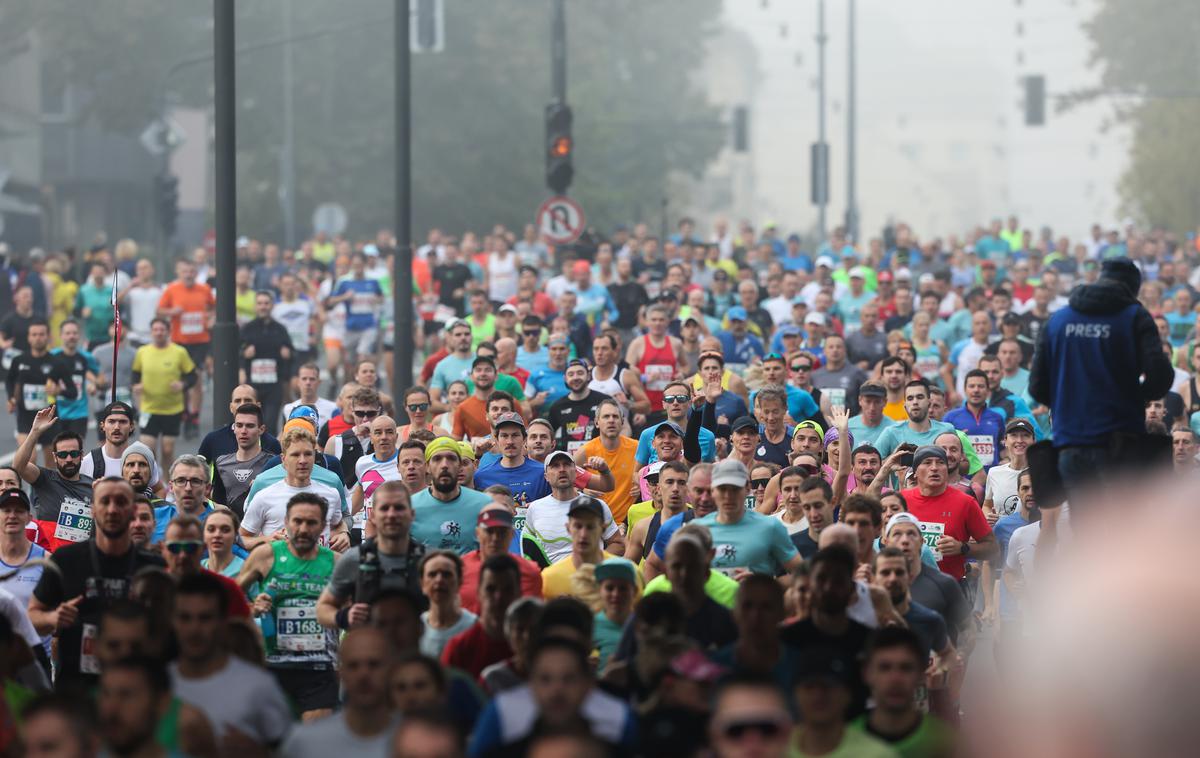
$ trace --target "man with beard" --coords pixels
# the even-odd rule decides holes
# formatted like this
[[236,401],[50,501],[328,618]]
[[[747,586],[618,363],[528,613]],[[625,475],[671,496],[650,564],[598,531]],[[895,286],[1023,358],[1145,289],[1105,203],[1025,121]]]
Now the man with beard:
[[489,495],[459,484],[459,475],[463,465],[461,449],[457,441],[447,437],[437,437],[425,447],[425,458],[430,484],[428,488],[413,495],[412,504],[414,515],[412,538],[429,548],[451,550],[461,555],[471,551],[477,547],[470,525],[475,523],[479,512],[492,501]]
[[[184,515],[175,517],[168,523],[163,541],[164,557],[167,563],[167,571],[178,581],[186,576],[207,571],[201,567],[201,556],[204,550],[202,522],[192,516]],[[215,572],[207,572],[215,575],[225,589],[227,610],[232,617],[250,620],[252,614],[245,595],[234,580]]]
[[56,408],[59,418],[59,431],[68,430],[73,431],[86,439],[88,424],[88,396],[96,382],[96,375],[100,367],[91,353],[80,347],[81,332],[79,323],[73,319],[67,319],[59,326],[61,346],[50,351],[52,355],[58,356],[60,363],[67,367],[76,389],[76,395],[73,399],[57,398]]
[[868,443],[859,445],[852,451],[852,475],[856,483],[856,490],[866,491],[879,474],[882,463],[880,452],[872,445]]
[[93,525],[90,504],[92,479],[80,476],[80,461],[82,453],[82,439],[73,432],[67,431],[55,436],[51,449],[54,457],[55,469],[42,468],[33,463],[34,448],[39,437],[54,426],[56,420],[54,407],[39,410],[32,422],[31,431],[24,439],[14,454],[13,467],[31,487],[36,518],[43,546],[54,549],[63,544],[84,542],[90,537]]
[[[103,441],[101,445],[91,451],[82,458],[80,468],[81,475],[90,477],[94,480],[109,475],[114,475],[120,471],[123,454],[126,448],[133,443],[133,433],[135,425],[135,412],[129,404],[118,401],[106,405],[99,415],[99,432]],[[152,461],[153,465],[149,483],[159,493],[165,490],[160,482],[161,473],[156,461]]]
[[[526,556],[543,567],[569,557],[571,549],[571,541],[566,531],[567,515],[571,502],[580,494],[576,484],[577,474],[575,463],[570,455],[562,451],[554,451],[545,460],[545,475],[551,490],[550,494],[530,504],[526,517],[524,530],[523,551]],[[612,554],[620,555],[624,553],[624,539],[613,518],[608,505],[601,500],[605,515],[602,534],[605,549]]]
[[[61,397],[68,400],[77,399],[78,392],[66,360],[48,353],[49,341],[49,328],[45,321],[36,318],[29,324],[27,336],[29,349],[12,358],[5,380],[8,402],[8,413],[16,415],[17,440],[19,446],[30,436],[36,414],[48,405],[50,396]],[[48,465],[51,461],[52,452],[48,449],[52,428],[48,427],[40,430],[45,439],[35,436],[35,444],[41,444],[47,451],[45,457]]]
[[905,409],[908,415],[908,421],[895,424],[880,434],[875,443],[880,455],[886,458],[901,444],[906,444],[918,446],[932,444],[939,434],[956,431],[951,424],[941,421],[932,420],[929,415],[930,402],[929,383],[923,379],[912,379],[904,387]]
[[471,440],[475,438],[487,437],[491,432],[491,426],[487,414],[488,399],[493,389],[497,374],[495,363],[493,359],[481,356],[474,359],[471,365],[471,380],[474,385],[474,392],[458,405],[454,412],[453,435],[459,439]]
[[152,452],[145,445],[135,442],[127,447],[122,456],[120,469],[122,478],[129,482],[134,490],[136,496],[144,496],[148,498],[153,498],[153,493],[148,484],[152,471],[155,465]]
[[257,404],[245,404],[236,410],[232,427],[237,441],[237,451],[220,456],[215,460],[212,484],[212,500],[227,506],[240,518],[244,515],[244,504],[256,476],[264,470],[272,454],[263,449],[261,438],[264,429],[262,410]]
[[94,536],[87,541],[63,546],[50,557],[58,571],[45,571],[34,590],[29,606],[29,617],[40,634],[55,633],[58,638],[58,683],[81,679],[93,684],[100,668],[92,650],[101,613],[111,603],[128,597],[133,577],[142,567],[164,567],[163,559],[133,547],[129,528],[134,512],[134,494],[128,482],[115,476],[94,482],[91,500],[95,525]]
[[590,370],[587,361],[576,359],[568,362],[564,375],[564,381],[568,391],[567,395],[557,400],[543,414],[556,427],[556,449],[573,454],[594,436],[598,403],[610,397],[589,387]]
[[342,641],[339,651],[338,674],[343,694],[342,708],[338,713],[319,720],[302,723],[294,728],[282,747],[281,754],[299,758],[322,758],[333,755],[384,755],[400,716],[394,712],[389,696],[389,691],[394,653],[389,641],[381,631],[368,627],[349,632]]
[[912,600],[910,593],[910,579],[907,556],[900,549],[892,547],[883,547],[874,559],[874,582],[887,592],[893,607],[904,620],[907,627],[915,632],[922,643],[923,665],[927,663],[931,654],[936,654],[937,664],[936,673],[945,673],[956,656],[955,650],[949,639],[946,622],[940,614]]
[[208,478],[208,469],[203,457],[192,455],[183,455],[172,465],[169,473],[171,490],[174,498],[174,503],[165,503],[155,508],[155,517],[156,527],[153,542],[157,543],[162,541],[168,523],[178,515],[187,515],[199,519],[202,523],[213,509],[209,502],[211,488]]
[[958,580],[964,579],[967,557],[972,556],[979,560],[986,560],[996,552],[996,541],[977,501],[959,490],[950,487],[950,475],[948,471],[948,458],[943,448],[930,445],[915,450],[913,462],[917,486],[902,492],[909,507],[909,512],[922,522],[921,531],[937,539],[934,546],[940,554],[939,569]]
[[372,453],[359,458],[356,464],[356,478],[358,483],[352,494],[353,529],[357,532],[355,542],[360,537],[372,537],[374,533],[370,516],[375,491],[384,482],[401,480],[398,462],[399,454],[396,445],[398,437],[397,425],[390,416],[382,415],[371,421],[370,432]]
[[[372,537],[346,551],[336,564],[331,580],[319,598],[317,606],[318,619],[327,628],[351,629],[366,623],[369,619],[373,594],[394,588],[420,593],[420,576],[418,567],[426,552],[424,545],[412,539],[411,532],[414,517],[409,492],[402,482],[390,480],[378,485],[373,494],[373,505],[369,516],[374,532]],[[368,562],[376,562],[375,571],[379,582],[373,586],[367,573],[363,569],[363,554],[368,556]]]
[[246,502],[246,514],[239,531],[247,548],[251,550],[260,543],[286,540],[287,505],[297,494],[304,492],[323,499],[329,506],[324,513],[328,520],[321,542],[340,552],[349,547],[349,528],[341,510],[343,493],[338,489],[313,477],[316,449],[316,437],[305,428],[291,428],[284,434],[282,464],[284,475],[282,479],[251,493]]
[[[263,624],[267,667],[306,721],[328,714],[338,703],[338,685],[334,667],[337,636],[320,626],[317,616],[317,599],[333,574],[335,555],[330,549],[319,544],[327,523],[330,506],[326,498],[312,492],[299,491],[285,505],[286,532],[284,538],[270,542],[266,548],[253,550],[243,565],[237,580],[244,592],[258,584],[261,592],[253,601],[254,614],[269,617]],[[284,451],[293,449],[295,443],[288,433],[284,439]]]
[[157,742],[157,732],[161,721],[166,717],[172,701],[170,678],[162,662],[146,656],[124,658],[106,665],[100,678],[97,699],[98,717],[107,754],[124,758],[165,758],[170,754]]
[[951,642],[967,650],[971,645],[966,639],[970,632],[971,607],[967,602],[959,582],[942,571],[923,562],[922,555],[925,545],[921,521],[911,513],[901,512],[892,516],[885,527],[883,541],[886,546],[900,548],[908,562],[910,595],[923,605],[939,614],[946,622]]
[[290,374],[289,369],[293,348],[291,338],[286,328],[271,316],[275,301],[273,294],[268,291],[261,291],[255,294],[255,319],[241,326],[241,372],[243,377],[254,388],[260,399],[265,424],[275,429],[278,422],[284,395],[284,386]]

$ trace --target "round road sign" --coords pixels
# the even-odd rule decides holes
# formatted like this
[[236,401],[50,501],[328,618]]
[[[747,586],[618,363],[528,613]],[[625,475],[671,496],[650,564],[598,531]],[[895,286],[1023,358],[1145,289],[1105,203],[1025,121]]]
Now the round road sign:
[[544,240],[556,244],[569,244],[579,239],[585,228],[586,218],[582,209],[577,202],[566,196],[555,196],[546,200],[540,207],[537,214],[537,225]]

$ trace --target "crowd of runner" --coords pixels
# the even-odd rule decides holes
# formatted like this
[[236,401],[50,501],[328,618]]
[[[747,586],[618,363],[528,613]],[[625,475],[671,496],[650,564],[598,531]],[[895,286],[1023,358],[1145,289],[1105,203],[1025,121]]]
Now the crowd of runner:
[[[688,218],[665,240],[639,226],[556,251],[528,228],[454,237],[433,229],[413,258],[419,377],[387,377],[396,341],[391,320],[394,238],[355,242],[318,235],[295,250],[238,240],[239,384],[228,399],[232,424],[208,430],[199,415],[211,380],[215,301],[207,250],[178,261],[167,285],[129,239],[83,256],[36,251],[0,272],[0,350],[16,449],[0,480],[0,756],[462,756],[946,756],[962,754],[963,690],[973,652],[1001,674],[1026,635],[1037,590],[1035,554],[1069,535],[1069,511],[1030,463],[1035,442],[1051,439],[1069,492],[1106,464],[1103,432],[1132,430],[1169,453],[1175,475],[1195,474],[1200,425],[1199,249],[1162,233],[1095,228],[1079,241],[1028,232],[1013,218],[959,237],[920,240],[903,224],[859,245],[838,229],[814,251],[774,229],[720,223],[702,240]],[[1106,380],[1113,354],[1070,351],[1127,335],[1132,380]],[[1123,397],[1110,421],[1103,392]]]

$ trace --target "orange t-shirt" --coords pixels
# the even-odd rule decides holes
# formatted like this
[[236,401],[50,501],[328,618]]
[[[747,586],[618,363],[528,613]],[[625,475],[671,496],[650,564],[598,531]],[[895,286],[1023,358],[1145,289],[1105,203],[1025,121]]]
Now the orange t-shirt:
[[454,413],[453,435],[461,439],[471,439],[489,436],[492,432],[491,424],[486,412],[486,403],[473,394],[460,403]]
[[635,501],[631,494],[631,488],[639,468],[636,460],[637,440],[625,436],[621,436],[616,450],[610,451],[606,449],[599,437],[594,438],[581,447],[582,454],[588,457],[596,456],[604,459],[613,473],[615,487],[613,491],[605,494],[603,498],[611,509],[615,523],[624,523],[626,514]]
[[177,344],[190,345],[206,343],[211,340],[208,325],[208,314],[215,306],[215,299],[211,288],[206,284],[197,283],[189,288],[181,282],[176,281],[166,287],[160,299],[159,308],[163,309],[180,307],[184,312],[171,318],[171,340]]

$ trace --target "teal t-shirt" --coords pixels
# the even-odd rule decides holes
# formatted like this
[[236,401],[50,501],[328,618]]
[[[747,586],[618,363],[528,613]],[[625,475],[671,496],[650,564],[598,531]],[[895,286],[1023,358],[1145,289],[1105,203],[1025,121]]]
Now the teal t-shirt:
[[108,339],[108,328],[113,320],[113,312],[111,302],[111,282],[107,285],[95,286],[90,279],[79,287],[77,298],[77,308],[90,308],[90,313],[83,321],[83,331],[88,343],[103,342]]
[[453,381],[460,380],[466,381],[470,375],[471,369],[471,364],[475,358],[474,354],[461,358],[451,353],[436,364],[429,387],[445,390]]
[[414,520],[411,531],[412,538],[430,549],[442,549],[451,550],[462,555],[477,549],[475,534],[476,520],[481,509],[492,502],[491,496],[473,489],[462,487],[457,498],[450,501],[439,500],[426,488],[412,497]]
[[711,568],[729,576],[735,569],[744,568],[752,572],[774,576],[782,572],[784,564],[798,554],[782,521],[753,511],[746,511],[738,522],[731,524],[719,524],[717,511],[692,522],[704,525],[711,531],[715,553]]
[[886,429],[897,423],[886,416],[882,417],[879,425],[875,427],[867,427],[863,421],[861,414],[849,418],[848,428],[853,437],[855,447],[865,444],[875,445],[877,440]]
[[[955,427],[948,423],[931,419],[929,429],[924,432],[914,432],[908,422],[899,422],[885,430],[877,437],[875,445],[882,457],[887,458],[901,443],[910,443],[917,446],[932,445],[938,436],[944,433],[955,433]],[[856,445],[858,440],[856,435]]]
[[597,670],[602,672],[608,659],[616,650],[623,632],[623,626],[612,621],[602,611],[595,614],[593,629],[593,645],[598,654],[598,665]]

